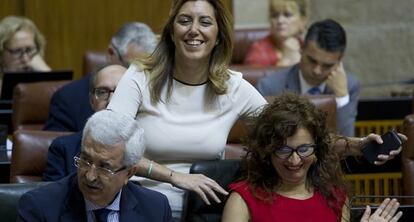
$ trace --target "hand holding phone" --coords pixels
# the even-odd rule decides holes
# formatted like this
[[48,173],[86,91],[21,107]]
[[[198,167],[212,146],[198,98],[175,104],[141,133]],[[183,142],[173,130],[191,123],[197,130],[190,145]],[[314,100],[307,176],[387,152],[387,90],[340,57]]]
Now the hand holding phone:
[[403,142],[396,132],[392,129],[386,133],[381,136],[383,142],[382,144],[378,144],[378,143],[374,141],[370,141],[362,150],[362,152],[365,158],[372,164],[377,160],[378,160],[378,155],[382,154],[387,155],[389,155],[390,151],[398,149],[402,144]]

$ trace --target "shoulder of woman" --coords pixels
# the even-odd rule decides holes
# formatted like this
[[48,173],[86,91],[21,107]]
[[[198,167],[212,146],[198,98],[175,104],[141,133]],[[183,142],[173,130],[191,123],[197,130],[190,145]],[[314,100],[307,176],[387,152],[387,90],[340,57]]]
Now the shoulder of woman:
[[248,188],[249,186],[248,182],[244,180],[240,181],[234,182],[229,185],[230,190],[237,191],[243,190]]
[[128,68],[126,72],[127,75],[132,75],[131,78],[142,79],[146,79],[146,75],[147,76],[144,70],[139,65],[132,63],[131,64]]
[[227,81],[230,86],[237,85],[239,85],[241,82],[243,78],[243,74],[239,71],[235,71],[235,70],[228,69],[229,75],[229,79]]

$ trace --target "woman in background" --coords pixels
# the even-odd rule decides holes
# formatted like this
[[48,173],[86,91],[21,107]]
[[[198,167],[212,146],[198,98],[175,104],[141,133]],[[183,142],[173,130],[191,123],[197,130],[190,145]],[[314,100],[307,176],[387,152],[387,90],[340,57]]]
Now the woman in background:
[[[338,154],[329,150],[330,137],[326,125],[326,114],[316,109],[316,107],[306,99],[294,94],[282,94],[274,100],[272,104],[267,106],[259,116],[254,118],[252,130],[249,134],[247,145],[248,151],[244,159],[246,170],[243,180],[230,185],[232,192],[225,206],[222,221],[254,222],[281,221],[349,221],[350,219],[346,186],[343,177]],[[366,209],[361,221],[396,221],[402,216],[401,212],[395,214],[399,206],[398,201],[386,199],[375,213],[370,216],[370,207]]]
[[302,35],[305,30],[307,14],[307,0],[269,0],[270,26],[270,34],[264,38],[252,44],[246,56],[244,63],[250,65],[270,66],[285,67],[293,65],[299,62],[300,58],[300,51],[302,40]]
[[29,18],[14,16],[7,16],[0,23],[0,72],[27,71],[50,71],[51,69],[46,63],[43,58],[46,41],[44,37],[33,22]]

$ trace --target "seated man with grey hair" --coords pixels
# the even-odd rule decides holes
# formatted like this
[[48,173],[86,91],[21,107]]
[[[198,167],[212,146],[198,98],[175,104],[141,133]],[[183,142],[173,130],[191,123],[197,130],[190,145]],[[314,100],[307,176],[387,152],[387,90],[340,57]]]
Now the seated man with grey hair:
[[130,118],[108,110],[104,110],[96,113],[88,120],[83,131],[82,148],[79,156],[75,157],[75,164],[78,168],[76,173],[72,174],[57,182],[54,182],[24,194],[19,201],[18,206],[19,218],[24,221],[148,221],[171,221],[171,211],[167,199],[163,194],[142,187],[128,181],[130,177],[135,174],[139,162],[144,152],[144,133],[137,123]]
[[[86,121],[93,113],[92,107],[90,106],[88,94],[89,90],[89,84],[91,77],[91,73],[80,79],[72,82],[64,86],[55,92],[51,99],[49,110],[49,115],[44,130],[57,131],[66,131],[77,132],[82,130]],[[108,45],[106,59],[109,64],[118,64],[127,67],[135,58],[142,58],[152,53],[156,46],[157,42],[156,36],[148,25],[138,22],[129,22],[122,26],[112,37]]]

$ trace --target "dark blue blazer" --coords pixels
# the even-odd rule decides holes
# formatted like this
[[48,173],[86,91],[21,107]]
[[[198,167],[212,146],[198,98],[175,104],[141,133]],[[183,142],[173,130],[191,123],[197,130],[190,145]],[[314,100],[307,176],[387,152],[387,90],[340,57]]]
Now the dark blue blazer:
[[[18,208],[19,219],[23,221],[66,222],[78,222],[87,221],[84,199],[78,187],[77,174],[75,173],[59,181],[51,183],[26,193],[19,199]],[[120,203],[120,222],[138,221],[171,222],[171,210],[166,197],[162,194],[137,185],[129,181],[123,188]]]
[[54,139],[49,148],[47,158],[46,169],[43,175],[43,180],[48,181],[56,181],[61,179],[76,171],[77,170],[74,164],[74,157],[80,152],[81,144],[82,132],[78,132],[70,135],[61,136]]
[[88,75],[80,79],[72,82],[64,86],[58,90],[54,93],[51,99],[49,110],[48,118],[44,128],[44,130],[55,131],[66,131],[77,132],[82,130],[88,118],[94,113],[90,105],[89,96],[89,82],[92,75]]

